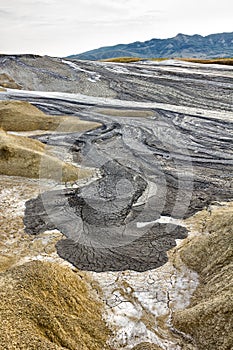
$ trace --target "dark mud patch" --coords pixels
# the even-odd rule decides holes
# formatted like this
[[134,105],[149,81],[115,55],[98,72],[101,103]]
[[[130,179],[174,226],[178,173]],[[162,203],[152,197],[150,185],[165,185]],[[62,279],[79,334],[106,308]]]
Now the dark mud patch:
[[[89,270],[100,272],[105,271],[118,271],[127,270],[144,271],[158,267],[168,262],[167,251],[176,246],[176,239],[184,239],[187,235],[187,230],[183,227],[170,224],[140,224],[151,218],[158,219],[160,215],[171,214],[176,196],[176,188],[170,185],[165,200],[165,205],[161,206],[163,202],[165,192],[158,191],[157,196],[148,197],[148,182],[139,174],[115,161],[109,161],[101,167],[102,178],[82,188],[53,191],[45,192],[38,197],[27,202],[24,220],[26,232],[30,234],[38,234],[46,230],[57,229],[68,238],[57,243],[57,250],[59,255],[73,264],[80,269]],[[189,212],[197,211],[200,207],[207,204],[211,199],[211,191],[205,188],[206,195],[200,196],[200,187],[193,195],[190,205]],[[180,203],[180,217],[182,218],[183,207]],[[183,196],[189,190],[183,187]]]

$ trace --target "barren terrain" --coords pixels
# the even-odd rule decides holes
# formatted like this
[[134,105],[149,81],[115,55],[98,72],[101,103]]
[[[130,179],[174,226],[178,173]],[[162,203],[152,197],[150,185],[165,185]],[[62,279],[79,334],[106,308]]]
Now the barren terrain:
[[[90,288],[96,290],[96,297],[102,301],[103,316],[112,332],[109,343],[114,349],[162,349],[166,350],[191,349],[228,349],[232,346],[232,339],[227,337],[229,317],[224,319],[227,326],[223,330],[216,320],[219,334],[225,334],[226,341],[215,342],[215,323],[204,329],[209,341],[204,345],[196,320],[203,310],[207,310],[203,322],[208,324],[211,305],[201,308],[203,298],[208,303],[213,292],[211,283],[205,292],[202,283],[209,283],[205,270],[213,261],[203,261],[203,251],[209,254],[214,250],[221,255],[225,248],[225,235],[232,237],[232,224],[227,224],[223,239],[219,235],[219,228],[214,226],[213,241],[209,241],[210,227],[205,225],[200,227],[199,212],[204,213],[205,221],[222,206],[227,208],[225,222],[231,222],[232,208],[227,202],[233,201],[233,117],[232,100],[233,66],[203,65],[196,63],[173,61],[154,62],[150,61],[125,64],[102,62],[74,61],[45,57],[24,55],[18,56],[0,56],[1,71],[20,86],[22,90],[8,88],[0,92],[0,99],[4,101],[17,100],[29,102],[45,113],[58,120],[65,115],[78,119],[95,128],[89,131],[72,128],[67,131],[62,120],[52,132],[40,126],[45,132],[30,134],[33,139],[43,143],[46,151],[52,150],[61,162],[67,162],[74,166],[94,169],[92,178],[82,182],[45,182],[43,173],[55,172],[52,164],[40,162],[40,181],[32,185],[32,191],[23,199],[21,212],[14,214],[15,208],[10,199],[27,180],[18,179],[14,187],[4,198],[6,206],[12,208],[2,220],[5,232],[2,251],[7,251],[6,268],[23,264],[27,259],[21,238],[17,234],[13,237],[5,224],[8,216],[17,217],[22,233],[32,240],[41,240],[54,246],[48,254],[43,246],[38,254],[32,254],[28,248],[28,261],[50,259],[55,262],[66,260],[83,273]],[[231,252],[221,264],[207,270],[214,276],[228,276],[228,267],[232,260]],[[231,303],[226,303],[227,288],[226,293],[219,296],[218,305],[223,301],[226,313],[232,313]],[[8,177],[3,176],[4,190],[11,188]],[[19,259],[13,260],[9,250],[9,244],[13,252],[18,252]],[[182,309],[187,308],[199,282],[199,287],[189,309]],[[25,135],[22,128],[17,133],[18,138]],[[193,253],[193,259],[198,259],[194,265],[190,260]],[[197,247],[199,241],[201,252]]]

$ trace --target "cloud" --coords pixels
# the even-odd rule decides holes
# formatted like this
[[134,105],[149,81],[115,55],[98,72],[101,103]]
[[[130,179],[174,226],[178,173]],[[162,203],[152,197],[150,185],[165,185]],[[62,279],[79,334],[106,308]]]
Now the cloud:
[[9,21],[15,18],[15,12],[8,9],[0,8],[0,14],[1,24],[3,20],[4,21],[8,21],[9,19]]
[[5,16],[6,15],[7,16],[12,14],[12,12],[6,9],[0,9],[0,14],[1,16]]
[[116,44],[122,42],[142,41],[157,37],[170,37],[182,32],[188,34],[210,34],[211,32],[232,31],[232,0],[221,0],[221,2],[214,2],[210,0],[197,0],[191,3],[186,0],[164,0],[160,1],[148,0],[50,0],[0,0],[0,15],[1,21],[0,32],[2,52],[27,52],[44,53],[56,55],[64,55],[83,51],[101,46]]

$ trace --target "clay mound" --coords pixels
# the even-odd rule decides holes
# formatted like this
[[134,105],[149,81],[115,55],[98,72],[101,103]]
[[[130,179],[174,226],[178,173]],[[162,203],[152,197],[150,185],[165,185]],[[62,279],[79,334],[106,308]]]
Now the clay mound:
[[26,137],[10,135],[1,129],[0,130],[0,174],[12,176],[19,176],[33,178],[43,178],[54,179],[58,181],[65,181],[63,182],[73,181],[91,176],[93,174],[93,170],[89,169],[82,169],[64,162],[57,158],[45,152],[45,146],[39,141],[30,139]]
[[1,73],[0,76],[0,86],[4,87],[5,88],[18,89],[22,89],[22,86],[16,83],[13,78],[11,78],[8,74],[4,73]]
[[11,269],[5,272],[0,274],[0,349],[9,350],[60,350],[64,349],[75,350],[100,350],[109,349],[106,343],[110,333],[101,317],[102,311],[102,305],[98,303],[90,296],[83,276],[77,274],[70,270],[59,265],[46,262],[34,261]]
[[20,131],[43,130],[56,130],[62,132],[66,132],[85,131],[89,130],[94,129],[101,126],[100,123],[85,121],[80,120],[78,117],[62,116],[50,116],[45,114],[37,108],[28,102],[20,101],[0,101],[0,127],[8,131]]
[[190,306],[186,309],[175,313],[173,319],[173,323],[177,329],[192,336],[195,344],[199,350],[214,350],[220,349],[225,350],[233,348],[233,335],[232,331],[233,317],[233,286],[232,282],[233,260],[233,202],[227,206],[213,209],[212,212],[204,211],[197,214],[193,219],[189,220],[191,224],[202,229],[203,233],[209,233],[189,240],[184,243],[180,251],[181,258],[188,266],[200,274],[200,284],[193,296]]

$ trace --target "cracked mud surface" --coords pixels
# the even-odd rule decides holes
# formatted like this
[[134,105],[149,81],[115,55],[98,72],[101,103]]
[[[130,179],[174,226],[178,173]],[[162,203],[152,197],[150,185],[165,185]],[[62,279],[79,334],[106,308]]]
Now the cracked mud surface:
[[[82,276],[89,286],[90,290],[105,307],[102,314],[113,334],[109,340],[113,345],[113,349],[131,349],[133,345],[143,341],[161,344],[166,344],[166,349],[178,349],[179,339],[174,338],[166,325],[157,320],[160,315],[164,316],[172,310],[188,305],[189,298],[197,284],[197,275],[184,267],[178,270],[168,263],[158,268],[141,273],[131,271],[121,272],[105,272],[99,273],[78,271],[66,261],[60,258],[56,252],[55,244],[62,239],[62,235],[58,230],[44,232],[36,236],[25,234],[23,224],[24,204],[29,198],[36,197],[42,186],[37,180],[13,177],[1,176],[0,198],[2,206],[2,211],[0,215],[1,239],[0,252],[1,250],[0,270],[4,271],[14,266],[21,266],[23,271],[26,263],[37,260],[38,264],[46,262],[52,263],[55,270],[63,266],[78,272],[78,276]],[[26,344],[28,340],[26,336],[31,334],[31,328],[23,333]],[[62,333],[61,339],[66,342],[67,336]],[[44,191],[49,188],[49,184],[44,182]],[[12,331],[16,328],[15,321],[11,326]],[[43,300],[43,306],[48,307],[48,303]],[[12,337],[12,342],[16,341],[15,337]],[[32,278],[31,283],[33,288],[34,284]],[[43,348],[42,344],[36,348]],[[163,342],[166,337],[167,341]]]
[[[232,144],[233,128],[232,100],[231,95],[232,71],[229,67],[220,68],[184,65],[178,66],[144,64],[122,65],[88,62],[68,63],[59,61],[60,69],[66,68],[73,74],[81,74],[80,79],[89,79],[90,71],[101,76],[93,82],[93,89],[98,90],[98,82],[103,78],[109,82],[105,96],[110,96],[112,73],[119,82],[119,88],[125,92],[130,78],[135,85],[140,80],[141,87],[147,91],[147,101],[160,101],[147,103],[141,89],[132,89],[132,95],[122,96],[116,95],[123,100],[61,93],[14,91],[9,89],[7,93],[1,93],[2,98],[16,98],[30,101],[46,113],[57,115],[61,114],[75,115],[85,120],[101,122],[103,126],[85,133],[53,134],[34,137],[46,144],[56,146],[73,157],[73,162],[84,166],[99,168],[100,178],[88,185],[80,188],[46,192],[26,204],[25,218],[26,232],[34,235],[49,229],[58,229],[67,237],[56,245],[60,256],[66,259],[80,269],[100,271],[132,269],[138,271],[143,271],[160,266],[167,261],[167,250],[175,246],[175,240],[187,236],[183,227],[164,224],[141,225],[140,223],[154,222],[162,216],[182,219],[209,205],[213,201],[230,200],[233,196],[232,180],[233,168],[233,148]],[[167,87],[163,92],[167,100],[162,99],[159,92],[161,80],[167,79],[169,75],[170,85],[174,85],[174,91]],[[182,79],[190,85],[191,92],[185,88],[186,93],[181,93]],[[153,84],[153,99],[148,92],[151,79]],[[25,58],[23,69],[29,69],[27,65],[30,60]],[[200,90],[200,83],[206,85]],[[31,74],[35,73],[34,67]]]
[[[205,208],[208,216],[213,202],[232,200],[233,148],[232,144],[233,128],[232,97],[232,69],[228,67],[204,67],[200,65],[178,64],[142,64],[125,65],[85,62],[67,63],[57,59],[41,58],[33,62],[34,58],[22,57],[15,60],[13,55],[10,60],[1,63],[18,84],[23,84],[23,88],[48,91],[62,91],[82,93],[86,95],[51,92],[6,90],[0,93],[0,99],[16,99],[29,101],[48,114],[77,116],[84,120],[102,123],[102,127],[88,132],[54,133],[32,136],[57,150],[58,156],[78,165],[97,168],[98,177],[85,184],[66,184],[66,188],[53,185],[44,186],[25,181],[4,178],[1,193],[4,198],[4,214],[0,219],[5,234],[1,250],[4,254],[4,263],[10,266],[32,260],[45,260],[71,266],[67,260],[79,268],[90,271],[82,274],[91,277],[91,287],[105,304],[105,319],[115,335],[110,341],[115,349],[147,349],[160,347],[165,350],[198,350],[185,333],[172,333],[171,314],[187,307],[198,282],[198,275],[187,268],[175,253],[180,246],[169,252],[189,234],[182,220]],[[55,64],[59,61],[60,74]],[[25,199],[27,208],[23,214]],[[185,330],[181,324],[181,332]]]

